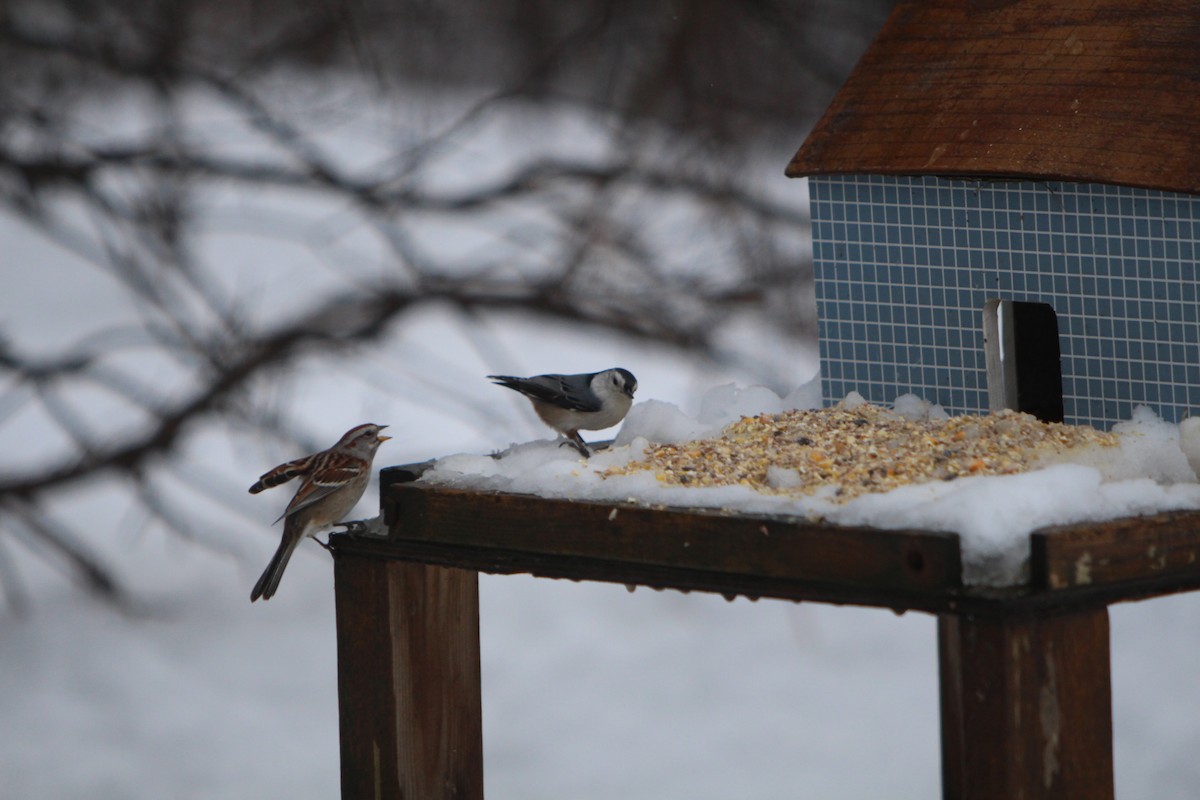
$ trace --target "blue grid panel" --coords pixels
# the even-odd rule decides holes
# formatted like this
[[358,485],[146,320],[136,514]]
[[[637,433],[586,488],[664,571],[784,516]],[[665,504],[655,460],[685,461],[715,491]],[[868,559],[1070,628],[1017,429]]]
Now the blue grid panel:
[[809,178],[822,373],[826,402],[836,402],[853,389],[877,404],[911,391],[956,413],[987,413],[988,401],[982,315],[986,302],[996,299],[1048,303],[1058,315],[1066,422],[1104,427],[1129,418],[1135,405],[1146,404],[1171,422],[1200,411],[1200,297],[1197,270],[1200,253],[1200,196],[1095,184],[972,181],[927,177],[855,175]]

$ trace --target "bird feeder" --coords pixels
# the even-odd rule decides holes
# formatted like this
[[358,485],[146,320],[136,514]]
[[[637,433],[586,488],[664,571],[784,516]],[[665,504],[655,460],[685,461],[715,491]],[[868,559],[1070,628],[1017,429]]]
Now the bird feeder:
[[[1069,422],[1108,425],[1144,402],[1173,420],[1197,404],[1200,378],[1195,270],[1200,244],[1200,64],[1196,40],[1200,10],[1166,0],[1028,0],[980,2],[900,2],[881,32],[787,170],[807,178],[811,195],[823,382],[829,400],[856,390],[879,403],[913,391],[958,413],[1013,407]],[[424,486],[418,466],[383,470],[383,535],[334,536],[343,798],[482,798],[483,792],[477,574],[509,573],[929,612],[937,616],[943,794],[945,798],[1113,798],[1108,604],[1200,587],[1200,514],[1179,513],[1034,531],[1027,581],[1001,589],[964,586],[958,534],[840,527],[794,519],[556,499]]]
[[961,414],[1016,407],[1050,420],[1103,427],[1129,418],[1135,404],[1148,404],[1172,422],[1200,406],[1200,325],[1198,321],[1200,240],[1200,46],[1195,34],[1200,12],[1190,4],[1114,0],[1047,2],[901,2],[787,169],[792,177],[807,176],[811,203],[823,390],[835,400],[854,390],[879,403],[911,391]]

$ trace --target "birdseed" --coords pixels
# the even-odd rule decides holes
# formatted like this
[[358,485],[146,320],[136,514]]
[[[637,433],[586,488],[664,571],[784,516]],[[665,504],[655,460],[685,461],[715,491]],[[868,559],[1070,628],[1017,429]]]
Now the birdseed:
[[1029,471],[1085,448],[1116,446],[1118,437],[1089,427],[1043,422],[1028,414],[1007,410],[983,416],[965,415],[942,419],[913,421],[880,406],[863,404],[850,408],[842,406],[816,410],[797,410],[747,417],[726,427],[719,438],[651,446],[641,460],[607,470],[606,476],[652,471],[663,484],[695,487],[744,485],[766,494],[811,494],[824,487],[833,487],[831,499],[844,502],[864,494],[889,491],[900,486],[972,476],[1008,475]]

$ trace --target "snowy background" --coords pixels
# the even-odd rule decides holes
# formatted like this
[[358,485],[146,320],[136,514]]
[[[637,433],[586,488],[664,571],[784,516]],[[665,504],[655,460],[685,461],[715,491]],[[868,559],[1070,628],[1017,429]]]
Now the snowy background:
[[[0,610],[0,799],[336,797],[339,771],[331,559],[314,544],[301,547],[273,601],[250,605],[247,593],[279,540],[269,524],[289,498],[286,489],[252,498],[244,490],[263,470],[302,453],[252,429],[214,423],[190,429],[176,453],[183,467],[163,465],[155,488],[193,523],[185,537],[166,529],[132,502],[119,477],[90,484],[61,495],[53,512],[62,520],[88,520],[88,548],[124,582],[132,602],[123,611],[97,602],[43,560],[4,544],[0,564],[30,600],[25,611]],[[932,798],[940,795],[934,621],[926,615],[690,595],[526,578],[483,576],[481,580],[486,790],[490,798]],[[813,345],[774,337],[750,320],[734,320],[725,332],[730,350],[755,354],[724,368],[616,335],[517,315],[473,315],[432,305],[356,352],[306,358],[298,370],[258,381],[249,394],[326,445],[363,420],[392,425],[376,466],[419,461],[450,452],[483,453],[546,435],[522,398],[487,382],[484,374],[586,371],[621,365],[639,377],[638,400],[665,400],[694,415],[704,390],[724,382],[758,382],[767,360],[777,385],[799,387],[817,371]],[[1200,597],[1179,596],[1112,609],[1117,785],[1121,798],[1192,798],[1200,784],[1200,680]],[[278,193],[261,197],[222,186],[196,204],[211,225],[200,245],[259,325],[326,292],[368,284],[381,258],[368,230],[341,231],[345,212]],[[50,353],[138,313],[109,273],[0,213],[0,267],[6,282],[0,298],[0,323],[8,340],[25,351]],[[70,444],[32,397],[4,394],[0,465],[5,471],[51,458]],[[113,437],[145,423],[140,410],[98,391],[71,398],[88,431]],[[456,151],[461,158],[521,148],[532,130],[549,137],[544,120],[511,125]],[[268,224],[282,212],[339,230],[329,245],[292,246]],[[142,380],[166,386],[186,378],[161,360],[125,355],[122,367]],[[804,186],[780,177],[784,153],[750,177],[780,195],[803,196]],[[481,247],[458,230],[426,230],[427,247]],[[350,161],[367,159],[366,135],[344,148]],[[358,507],[358,516],[373,516],[378,500],[373,489]],[[558,129],[560,140],[579,140],[577,131]]]
[[[514,577],[481,578],[486,784],[490,798],[936,797],[939,792],[934,623],[925,615],[711,597]],[[0,707],[3,711],[0,798],[329,797],[337,795],[336,672],[330,559],[316,545],[302,548],[271,603],[249,605],[247,591],[277,542],[268,524],[287,497],[265,495],[246,507],[260,522],[209,534],[220,548],[133,524],[125,509],[101,492],[79,492],[59,513],[87,515],[96,522],[94,546],[136,592],[137,613],[119,614],[31,561],[21,574],[36,601],[27,614],[0,617]],[[1181,595],[1112,609],[1117,781],[1121,797],[1188,798],[1200,784],[1197,662],[1200,652],[1197,598]],[[461,345],[465,393],[495,407],[505,426],[488,434],[388,400],[386,375],[336,390],[297,378],[290,404],[330,441],[362,417],[393,424],[398,437],[381,451],[380,464],[409,462],[470,448],[478,452],[545,435],[521,400],[482,380],[491,366]],[[614,339],[501,318],[491,328],[527,372],[623,364],[640,377],[639,395],[694,407],[703,387],[737,377]],[[58,329],[95,299],[94,289],[30,279],[4,302],[9,321],[36,305],[45,325]],[[288,453],[265,451],[251,438],[224,447],[200,443],[197,456],[245,484]],[[455,328],[435,314],[406,328],[346,370],[386,370],[391,351],[428,335],[453,344]],[[798,385],[816,369],[810,352],[791,354]],[[28,428],[23,442],[6,448],[9,459],[36,448],[37,428]],[[53,260],[8,227],[3,236],[50,264]],[[34,320],[23,320],[21,330],[42,330]],[[373,494],[358,509],[371,515]]]

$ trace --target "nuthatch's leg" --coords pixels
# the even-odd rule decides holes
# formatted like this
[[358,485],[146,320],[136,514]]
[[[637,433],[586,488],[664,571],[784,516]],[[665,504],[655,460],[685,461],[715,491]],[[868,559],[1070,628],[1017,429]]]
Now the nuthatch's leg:
[[592,455],[587,445],[577,431],[570,431],[565,434],[568,439],[559,446],[569,445],[575,448],[585,459]]

